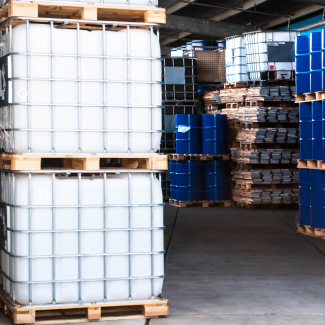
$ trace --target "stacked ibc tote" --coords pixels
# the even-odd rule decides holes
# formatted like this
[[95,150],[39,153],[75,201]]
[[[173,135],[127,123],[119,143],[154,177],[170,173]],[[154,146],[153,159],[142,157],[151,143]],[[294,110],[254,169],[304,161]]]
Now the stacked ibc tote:
[[324,214],[325,198],[324,194],[325,184],[325,95],[325,76],[324,72],[325,67],[324,63],[325,55],[325,34],[323,29],[322,32],[315,32],[308,35],[297,36],[296,47],[297,91],[296,101],[299,102],[300,118],[300,160],[298,164],[300,175],[300,219],[298,223],[298,231],[302,233],[322,238],[325,238],[325,219]]
[[[74,321],[108,320],[126,318],[149,318],[168,314],[168,301],[161,296],[164,276],[163,205],[159,171],[167,169],[167,156],[158,155],[161,134],[161,64],[158,34],[159,23],[165,23],[165,10],[146,3],[141,6],[103,4],[61,3],[58,11],[50,2],[45,3],[12,1],[4,6],[3,13],[7,18],[0,23],[1,30],[0,41],[1,95],[0,99],[1,151],[1,203],[0,207],[1,229],[1,304],[16,324],[37,322],[38,317],[53,317],[47,321],[68,321],[71,314],[76,315]],[[111,17],[119,17],[120,21],[111,21]],[[74,16],[79,19],[69,19],[72,11]]]

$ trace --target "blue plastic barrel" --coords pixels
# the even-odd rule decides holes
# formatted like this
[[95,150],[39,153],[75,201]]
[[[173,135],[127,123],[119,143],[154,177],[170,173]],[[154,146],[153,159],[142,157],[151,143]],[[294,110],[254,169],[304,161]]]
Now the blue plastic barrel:
[[171,175],[170,179],[171,183],[171,198],[180,201],[197,201],[202,200],[203,195],[202,190],[202,161],[190,161],[176,161],[171,164]]
[[322,160],[322,107],[322,102],[320,101],[313,101],[311,106],[312,112],[312,159],[315,160]]
[[310,45],[309,36],[304,35],[302,36],[297,36],[295,46],[296,68],[296,93],[298,94],[302,93],[306,93],[310,91]]
[[186,45],[186,50],[192,50],[192,42],[187,42]]
[[227,200],[228,196],[227,189],[228,165],[228,161],[204,161],[203,164],[203,196],[204,200],[215,201],[220,201]]
[[[214,44],[214,42],[209,40],[196,40],[192,41],[192,47],[196,47],[213,46]],[[196,51],[204,51],[209,49],[199,48],[195,48]]]
[[300,170],[299,168],[299,193],[300,215],[300,224],[303,225],[310,226],[310,169],[305,169],[301,168]]
[[202,120],[201,115],[181,114],[176,114],[176,153],[181,154],[202,154]]
[[324,212],[325,202],[325,194],[324,190],[325,182],[325,171],[312,169],[310,171],[310,226],[314,228],[325,228],[325,216]]
[[225,49],[226,45],[226,41],[222,41],[218,40],[216,42],[215,40],[214,46],[219,47],[224,47]]
[[171,160],[169,164],[170,172],[170,195],[171,199],[177,200],[176,199],[176,161]]
[[300,159],[312,159],[312,122],[311,103],[300,103],[299,106],[299,117],[300,121],[299,125],[300,141]]
[[310,34],[310,59],[311,77],[310,75],[311,80],[311,84],[310,91],[312,92],[321,91],[322,89],[322,33],[320,32],[314,32]]
[[323,28],[322,33],[322,90],[325,90],[325,31]]
[[227,116],[219,114],[202,114],[202,154],[227,154]]
[[324,160],[325,162],[325,100],[323,100],[322,103],[322,160]]

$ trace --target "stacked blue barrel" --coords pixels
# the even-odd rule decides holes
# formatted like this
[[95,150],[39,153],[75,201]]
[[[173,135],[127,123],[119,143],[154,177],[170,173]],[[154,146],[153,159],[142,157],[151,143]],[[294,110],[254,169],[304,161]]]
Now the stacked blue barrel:
[[211,114],[197,115],[181,114],[176,116],[176,154],[170,154],[171,159],[170,164],[171,198],[170,203],[176,205],[180,202],[225,201],[228,199],[227,185],[228,171],[228,160],[229,158],[227,144],[227,116],[218,114],[216,115]]
[[325,204],[325,104],[323,93],[325,89],[325,35],[324,30],[321,32],[314,32],[309,35],[298,36],[296,42],[297,96],[296,100],[299,104],[300,124],[300,159],[298,163],[300,182],[300,217],[298,227],[298,231],[307,234],[324,237],[325,229],[325,216],[324,212]]

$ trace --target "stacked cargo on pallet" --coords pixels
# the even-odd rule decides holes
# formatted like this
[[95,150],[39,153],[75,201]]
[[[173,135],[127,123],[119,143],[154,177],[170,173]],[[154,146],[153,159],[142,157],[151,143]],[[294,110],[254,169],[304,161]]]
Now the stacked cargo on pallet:
[[294,103],[295,90],[294,85],[294,59],[291,54],[294,43],[295,32],[255,32],[244,34],[249,82],[245,84],[238,82],[225,84],[225,89],[219,92],[220,103],[225,104],[226,108],[221,111],[228,116],[229,130],[229,140],[233,164],[233,200],[241,207],[253,208],[257,205],[266,204],[293,204],[298,203],[299,191],[298,187],[299,177],[296,165],[299,153],[298,109]]
[[228,162],[229,158],[227,146],[227,120],[225,116],[220,114],[216,115],[209,114],[199,115],[188,115],[184,114],[176,116],[176,154],[169,154],[170,162],[171,199],[169,200],[170,204],[180,207],[193,206],[199,206],[206,207],[218,205],[227,206],[231,206],[228,197],[227,185],[228,173]]
[[[159,26],[148,13],[158,11],[163,15],[165,10],[149,7],[138,7],[138,11],[133,11],[131,6],[120,6],[123,14],[131,20],[143,13],[142,19],[152,22],[129,22],[109,21],[109,17],[117,10],[117,6],[85,5],[83,17],[92,10],[104,20],[98,20],[96,15],[90,20],[67,19],[72,8],[62,2],[59,14],[64,18],[51,18],[51,6],[47,3],[46,19],[42,17],[42,11],[33,12],[41,17],[21,18],[9,17],[0,24],[2,90],[0,99],[1,133],[1,277],[3,288],[0,299],[16,323],[35,323],[38,316],[58,316],[68,321],[66,314],[81,312],[79,321],[112,319],[117,310],[145,318],[168,314],[168,303],[161,295],[164,276],[163,203],[159,173],[167,168],[167,156],[158,154],[161,135],[161,64],[158,34]],[[38,7],[38,2],[28,2],[24,7],[15,1],[10,4],[12,13],[17,8]]]
[[325,81],[324,69],[325,39],[325,32],[313,32],[309,36],[303,35],[297,37],[296,48],[297,84],[297,91],[296,100],[299,104],[300,116],[300,158],[298,165],[300,176],[300,219],[298,222],[298,231],[305,234],[322,238],[325,238],[324,198],[325,178],[325,170],[324,166],[325,158],[325,112],[324,87]]
[[[198,95],[196,58],[188,57],[164,57],[162,65],[162,101],[163,105],[162,114],[162,128],[163,132],[161,137],[160,152],[165,154],[174,153],[176,152],[176,135],[175,131],[176,119],[176,114],[197,114],[199,104]],[[169,200],[170,196],[170,176],[169,170],[162,174],[162,187],[164,200]]]

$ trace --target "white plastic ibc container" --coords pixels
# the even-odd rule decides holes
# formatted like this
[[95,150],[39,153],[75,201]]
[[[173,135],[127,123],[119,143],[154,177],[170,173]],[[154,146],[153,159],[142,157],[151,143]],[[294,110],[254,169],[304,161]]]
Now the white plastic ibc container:
[[[250,80],[258,80],[262,78],[260,72],[269,71],[290,71],[295,70],[295,63],[294,57],[292,60],[284,59],[285,56],[289,57],[291,52],[290,45],[294,46],[295,37],[298,35],[298,32],[288,31],[274,31],[266,32],[259,31],[255,32],[244,33],[245,41],[247,64],[248,71],[250,75]],[[270,57],[269,48],[271,47],[275,47],[279,49],[277,57],[275,61]],[[281,57],[283,58],[281,62]]]
[[19,304],[38,304],[92,302],[150,299],[161,294],[164,274],[163,233],[163,205],[160,181],[153,174],[138,173],[106,174],[99,176],[80,174],[76,176],[62,176],[58,173],[48,174],[33,173],[23,174],[1,172],[1,219],[3,240],[1,250],[1,266],[4,274],[2,280],[5,291]]
[[[7,80],[5,86],[8,92],[0,102],[1,108],[0,119],[12,128],[12,141],[1,140],[1,146],[6,152],[37,153],[105,153],[142,153],[155,152],[159,149],[161,133],[161,67],[159,42],[156,35],[148,30],[131,28],[115,31],[63,29],[53,28],[49,25],[41,24],[30,24],[26,34],[26,23],[12,28],[12,35],[6,37],[12,41],[6,44],[8,58],[3,58],[1,68],[4,74],[6,59],[11,69],[7,72],[13,76],[12,82]],[[25,55],[26,51],[32,55]]]
[[233,36],[226,39],[226,53],[225,57],[226,63],[225,61],[226,71],[226,78],[227,82],[234,82],[247,81],[248,79],[246,61],[246,57],[244,37],[240,36]]

